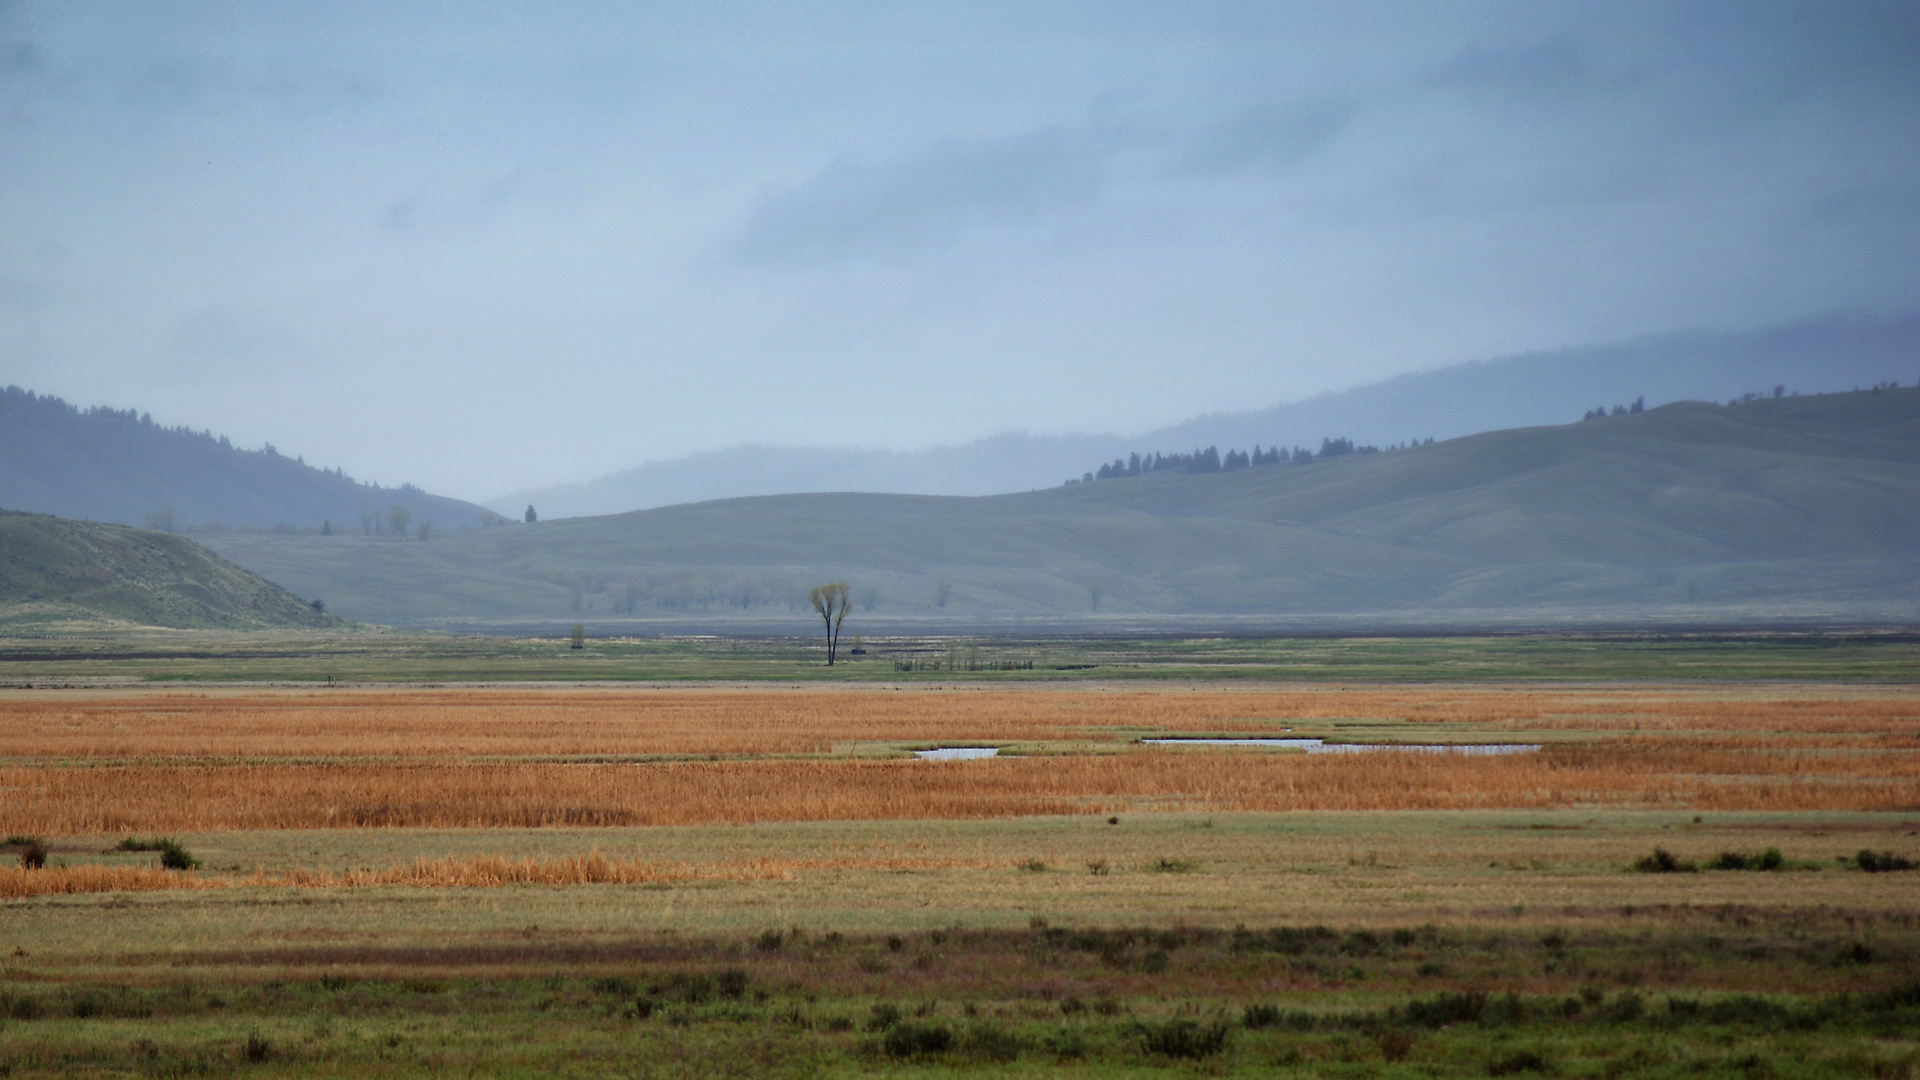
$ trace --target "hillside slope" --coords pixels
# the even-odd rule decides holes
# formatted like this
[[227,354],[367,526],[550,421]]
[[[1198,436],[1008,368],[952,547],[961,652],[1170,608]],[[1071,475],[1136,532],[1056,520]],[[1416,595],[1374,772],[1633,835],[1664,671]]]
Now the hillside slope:
[[46,515],[0,511],[0,633],[60,628],[145,626],[152,627],[248,629],[336,626],[341,622],[279,587],[178,536],[114,525],[71,521]]
[[1859,612],[1900,618],[1920,608],[1920,389],[1755,401],[1738,407],[1684,404],[1555,427],[1493,432],[1399,451],[1195,476],[1165,473],[986,498],[835,494],[736,499],[464,534],[424,545],[342,537],[227,536],[209,539],[232,559],[304,592],[325,595],[354,618],[401,623],[616,616],[803,606],[804,587],[830,578],[852,582],[861,607],[880,614],[1275,613],[1546,609]]
[[361,531],[364,514],[375,514],[378,528],[388,528],[387,510],[398,504],[417,522],[430,517],[441,530],[478,526],[487,510],[474,504],[429,494],[409,485],[392,489],[356,482],[340,473],[322,470],[267,449],[246,452],[204,433],[162,427],[132,412],[100,408],[82,410],[55,398],[8,387],[0,391],[0,508],[135,525],[148,524],[150,514],[169,509],[175,529],[286,527]]
[[1138,435],[1002,435],[917,452],[748,446],[650,463],[592,481],[517,493],[494,501],[507,506],[537,505],[546,518],[614,513],[686,502],[789,492],[854,491],[965,495],[995,494],[1050,487],[1130,452],[1182,453],[1196,447],[1319,446],[1324,437],[1349,437],[1362,444],[1393,445],[1412,439],[1452,438],[1489,430],[1567,422],[1596,407],[1606,408],[1642,397],[1654,405],[1692,399],[1721,401],[1780,385],[1801,393],[1843,391],[1893,380],[1910,384],[1920,372],[1920,313],[1901,318],[1829,320],[1734,333],[1684,333],[1452,365],[1263,409],[1206,415]]

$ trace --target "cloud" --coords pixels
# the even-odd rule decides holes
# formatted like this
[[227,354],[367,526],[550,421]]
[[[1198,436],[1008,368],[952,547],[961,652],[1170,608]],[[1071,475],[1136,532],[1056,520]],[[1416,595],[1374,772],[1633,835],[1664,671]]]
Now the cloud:
[[1248,109],[1234,119],[1206,131],[1180,164],[1180,172],[1214,174],[1261,168],[1282,171],[1296,167],[1331,142],[1351,125],[1355,111],[1351,104],[1330,98],[1301,101],[1264,103]]
[[787,265],[873,255],[897,255],[950,242],[966,230],[985,226],[1026,223],[1058,208],[1090,202],[1098,195],[1106,158],[1114,149],[1112,142],[1057,125],[1003,139],[941,143],[909,158],[881,165],[865,165],[842,159],[798,185],[768,195],[750,220],[736,248],[737,258],[748,264]]
[[177,319],[167,336],[156,364],[160,383],[186,385],[229,382],[270,377],[287,370],[309,367],[316,359],[314,352],[283,327],[232,305],[220,304],[198,309]]
[[1568,98],[1586,88],[1591,80],[1591,64],[1585,49],[1570,37],[1557,35],[1532,44],[1491,49],[1470,46],[1462,49],[1429,76],[1427,83],[1431,88],[1459,91],[1476,100],[1499,100],[1527,105]]
[[0,274],[0,312],[17,313],[36,312],[47,306],[53,298],[55,290],[49,283],[21,276]]

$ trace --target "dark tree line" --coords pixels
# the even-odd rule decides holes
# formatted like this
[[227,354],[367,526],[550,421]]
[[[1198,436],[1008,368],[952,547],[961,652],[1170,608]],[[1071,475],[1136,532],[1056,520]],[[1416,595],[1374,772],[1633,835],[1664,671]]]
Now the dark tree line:
[[[1184,453],[1163,454],[1157,452],[1145,455],[1138,453],[1103,464],[1094,472],[1085,473],[1079,481],[1071,480],[1067,483],[1134,477],[1163,470],[1176,470],[1189,474],[1232,472],[1241,469],[1289,464],[1300,465],[1350,455],[1379,453],[1378,446],[1357,445],[1347,438],[1325,438],[1318,453],[1303,447],[1284,448],[1276,446],[1263,449],[1257,444],[1249,451],[1229,449],[1224,454],[1213,446]],[[1421,440],[1415,439],[1393,449],[1422,445]]]
[[1621,415],[1638,414],[1644,411],[1644,396],[1637,398],[1630,406],[1614,405],[1610,414],[1608,409],[1604,406],[1586,412],[1583,416],[1583,420],[1592,420],[1604,418],[1610,415],[1616,416]]

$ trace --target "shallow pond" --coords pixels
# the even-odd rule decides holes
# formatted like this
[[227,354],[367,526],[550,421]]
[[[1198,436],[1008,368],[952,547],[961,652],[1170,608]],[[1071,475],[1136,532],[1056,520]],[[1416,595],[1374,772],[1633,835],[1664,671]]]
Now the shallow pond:
[[1317,738],[1174,738],[1142,739],[1146,744],[1248,746],[1300,749],[1310,754],[1333,754],[1387,752],[1453,753],[1474,756],[1487,756],[1538,751],[1540,744],[1329,744]]
[[924,760],[940,761],[949,760],[969,760],[995,757],[998,752],[998,747],[949,747],[926,750],[917,750],[912,752],[918,757]]

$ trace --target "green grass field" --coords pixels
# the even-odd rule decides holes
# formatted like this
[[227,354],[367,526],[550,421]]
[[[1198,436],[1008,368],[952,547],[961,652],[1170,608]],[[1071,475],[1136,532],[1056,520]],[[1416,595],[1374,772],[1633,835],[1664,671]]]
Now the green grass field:
[[[0,1066],[14,1075],[852,1075],[1010,1070],[1036,1075],[1263,1075],[1279,1067],[1302,1075],[1909,1076],[1920,1058],[1920,942],[1911,875],[1863,873],[1843,861],[1857,847],[1911,847],[1915,815],[1713,815],[1565,812],[1452,814],[1145,815],[1110,824],[1098,819],[496,833],[405,830],[181,837],[211,867],[377,865],[418,854],[603,852],[676,859],[906,850],[969,864],[915,872],[810,870],[779,881],[472,889],[236,889],[45,898],[0,906],[0,940],[9,954],[1,984]],[[1781,846],[1791,869],[1649,874],[1628,869],[1657,844],[1703,860],[1721,850]],[[55,859],[133,861],[152,856],[56,850]]]
[[1518,634],[1458,637],[1135,637],[1083,635],[877,637],[864,642],[868,652],[827,668],[824,645],[817,635],[747,638],[674,636],[596,639],[573,651],[563,637],[456,636],[375,629],[352,633],[307,632],[238,634],[153,632],[0,639],[0,684],[18,686],[97,681],[244,682],[780,681],[1023,682],[1197,679],[1372,682],[1702,680],[1909,681],[1920,668],[1920,636],[1902,632],[1713,634]]

